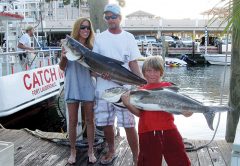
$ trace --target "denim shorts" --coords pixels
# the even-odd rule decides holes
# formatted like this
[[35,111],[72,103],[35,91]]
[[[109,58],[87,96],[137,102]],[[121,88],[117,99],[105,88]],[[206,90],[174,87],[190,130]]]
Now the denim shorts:
[[71,99],[67,99],[65,102],[69,104],[74,103],[79,103],[80,101],[79,100]]

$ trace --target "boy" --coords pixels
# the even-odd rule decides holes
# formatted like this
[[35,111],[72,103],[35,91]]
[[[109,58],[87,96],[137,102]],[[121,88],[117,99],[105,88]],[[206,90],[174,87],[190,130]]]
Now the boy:
[[[162,166],[162,156],[166,161],[168,166],[191,166],[190,162],[185,150],[182,138],[177,128],[174,123],[174,118],[172,114],[162,111],[148,111],[140,110],[130,104],[129,99],[129,93],[126,93],[121,96],[124,105],[135,115],[139,117],[139,123],[138,130],[139,138],[140,152],[138,158],[138,166]],[[145,60],[142,68],[142,72],[144,76],[147,81],[147,84],[139,88],[148,90],[163,87],[173,86],[171,82],[164,82],[161,80],[164,74],[164,70],[163,59],[159,56],[150,56]],[[192,115],[192,113],[187,111],[183,115],[187,117]]]

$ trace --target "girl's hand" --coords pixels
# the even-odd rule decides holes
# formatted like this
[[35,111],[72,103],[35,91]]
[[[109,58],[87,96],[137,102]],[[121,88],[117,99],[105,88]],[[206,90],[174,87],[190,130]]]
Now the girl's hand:
[[67,59],[66,54],[67,52],[64,47],[62,47],[61,56],[62,59]]

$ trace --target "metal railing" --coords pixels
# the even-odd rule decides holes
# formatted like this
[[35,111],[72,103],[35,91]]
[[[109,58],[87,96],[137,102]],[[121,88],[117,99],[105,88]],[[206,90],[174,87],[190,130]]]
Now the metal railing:
[[[24,51],[18,52],[8,52],[0,53],[0,77],[24,71],[52,65],[58,64],[61,52],[61,48],[57,48],[55,49],[39,50],[28,52]],[[20,55],[22,55],[22,57],[20,60]]]

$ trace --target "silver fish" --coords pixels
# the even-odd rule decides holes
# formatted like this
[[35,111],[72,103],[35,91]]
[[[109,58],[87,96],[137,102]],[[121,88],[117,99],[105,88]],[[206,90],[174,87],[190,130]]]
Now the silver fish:
[[[188,96],[178,93],[174,90],[171,90],[171,88],[158,88],[160,89],[150,90],[135,90],[130,92],[130,103],[140,110],[153,111],[163,111],[175,114],[182,114],[182,112],[186,111],[190,111],[194,113],[203,113],[210,129],[214,130],[213,127],[213,122],[216,111],[217,112],[231,111],[233,110],[229,107],[225,106],[206,106],[204,105],[200,102]],[[102,97],[102,98],[119,106],[123,106],[120,99],[122,94],[129,90],[125,88],[118,87],[116,88],[107,89],[104,93]]]
[[146,84],[146,80],[138,76],[122,66],[124,63],[120,61],[101,55],[97,53],[93,52],[74,39],[67,35],[66,39],[63,40],[62,43],[67,52],[66,57],[70,60],[76,60],[81,64],[86,67],[90,70],[100,75],[103,73],[109,73],[112,80],[113,81],[122,85],[125,84],[133,85],[137,85]]

